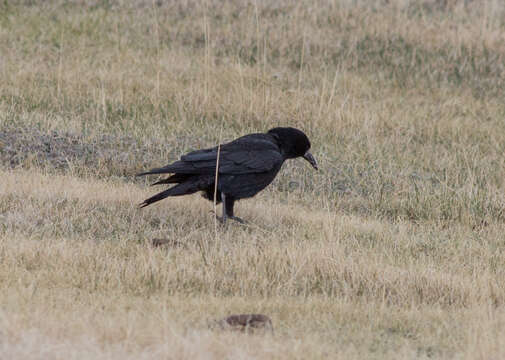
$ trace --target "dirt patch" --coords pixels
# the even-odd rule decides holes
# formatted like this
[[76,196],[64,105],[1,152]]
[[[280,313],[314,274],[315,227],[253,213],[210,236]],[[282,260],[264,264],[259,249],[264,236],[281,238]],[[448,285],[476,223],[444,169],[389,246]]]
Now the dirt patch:
[[209,324],[209,328],[216,329],[234,331],[248,333],[253,333],[257,331],[267,331],[273,334],[273,325],[271,320],[268,316],[261,314],[241,314],[237,315],[231,315],[227,317],[217,321],[213,321]]
[[103,176],[131,176],[141,170],[178,158],[182,146],[175,146],[159,142],[154,142],[146,145],[131,137],[108,135],[104,135],[93,139],[89,139],[79,135],[56,131],[46,132],[33,128],[0,129],[0,166],[8,168],[27,168],[36,167],[65,171],[73,171],[79,174],[89,174]]

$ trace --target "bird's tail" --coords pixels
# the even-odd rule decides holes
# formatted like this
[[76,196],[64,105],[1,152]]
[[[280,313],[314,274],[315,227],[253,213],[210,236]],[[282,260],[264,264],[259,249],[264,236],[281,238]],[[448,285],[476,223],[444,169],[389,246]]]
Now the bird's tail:
[[160,180],[150,185],[152,186],[162,184],[168,184],[181,183],[186,181],[192,176],[189,174],[175,174],[165,179]]
[[183,161],[177,161],[164,167],[158,168],[154,168],[146,172],[136,174],[136,176],[142,176],[155,174],[178,173],[189,174],[193,172],[187,170],[189,170],[194,169],[189,164]]
[[154,174],[162,174],[171,172],[173,171],[170,171],[165,168],[155,168],[145,172],[136,174],[135,176],[142,176]]
[[151,204],[171,196],[178,196],[191,194],[196,192],[202,190],[200,185],[198,181],[186,181],[186,182],[179,184],[157,194],[145,200],[140,205],[141,208],[145,207]]

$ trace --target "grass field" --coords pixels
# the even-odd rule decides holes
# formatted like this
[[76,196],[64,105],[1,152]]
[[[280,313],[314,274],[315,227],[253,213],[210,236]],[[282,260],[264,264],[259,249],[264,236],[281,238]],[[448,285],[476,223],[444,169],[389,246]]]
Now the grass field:
[[[0,358],[19,359],[400,359],[412,358],[505,359],[505,3],[499,0],[255,1],[5,1],[0,2]],[[315,172],[303,159],[287,162],[275,182],[255,198],[238,203],[235,214],[248,220],[248,225],[215,226],[212,204],[197,196],[170,199],[140,211],[136,205],[154,193],[147,180],[134,178],[133,173],[176,160],[181,153],[275,126],[297,126],[308,134],[321,171]],[[275,334],[245,334],[208,329],[211,321],[237,313],[264,313],[272,318]],[[152,240],[165,238],[174,244],[153,248]]]

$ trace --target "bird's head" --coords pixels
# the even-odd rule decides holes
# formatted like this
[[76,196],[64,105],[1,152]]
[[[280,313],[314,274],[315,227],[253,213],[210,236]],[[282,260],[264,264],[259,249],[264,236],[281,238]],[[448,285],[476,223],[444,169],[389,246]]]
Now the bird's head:
[[309,151],[311,146],[309,139],[302,131],[291,127],[278,127],[269,130],[268,133],[276,139],[283,154],[286,159],[293,158],[302,157],[306,160],[317,170],[318,168],[317,163],[312,155]]

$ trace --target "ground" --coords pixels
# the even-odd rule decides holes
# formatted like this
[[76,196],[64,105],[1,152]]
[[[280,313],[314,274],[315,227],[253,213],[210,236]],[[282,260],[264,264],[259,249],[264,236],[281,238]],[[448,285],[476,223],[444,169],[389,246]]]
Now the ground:
[[[286,1],[90,1],[3,1],[0,11],[0,358],[27,359],[224,359],[397,359],[414,358],[505,359],[505,132],[503,92],[505,85],[505,5],[500,1]],[[321,171],[316,172],[303,160],[288,161],[273,184],[255,198],[238,202],[235,212],[249,223],[220,226],[213,217],[214,205],[197,195],[166,200],[140,211],[138,204],[157,191],[133,174],[177,159],[182,153],[276,126],[296,126],[308,134]],[[275,333],[247,334],[208,328],[210,324],[230,314],[261,313],[271,317]],[[168,242],[154,247],[155,239]]]

